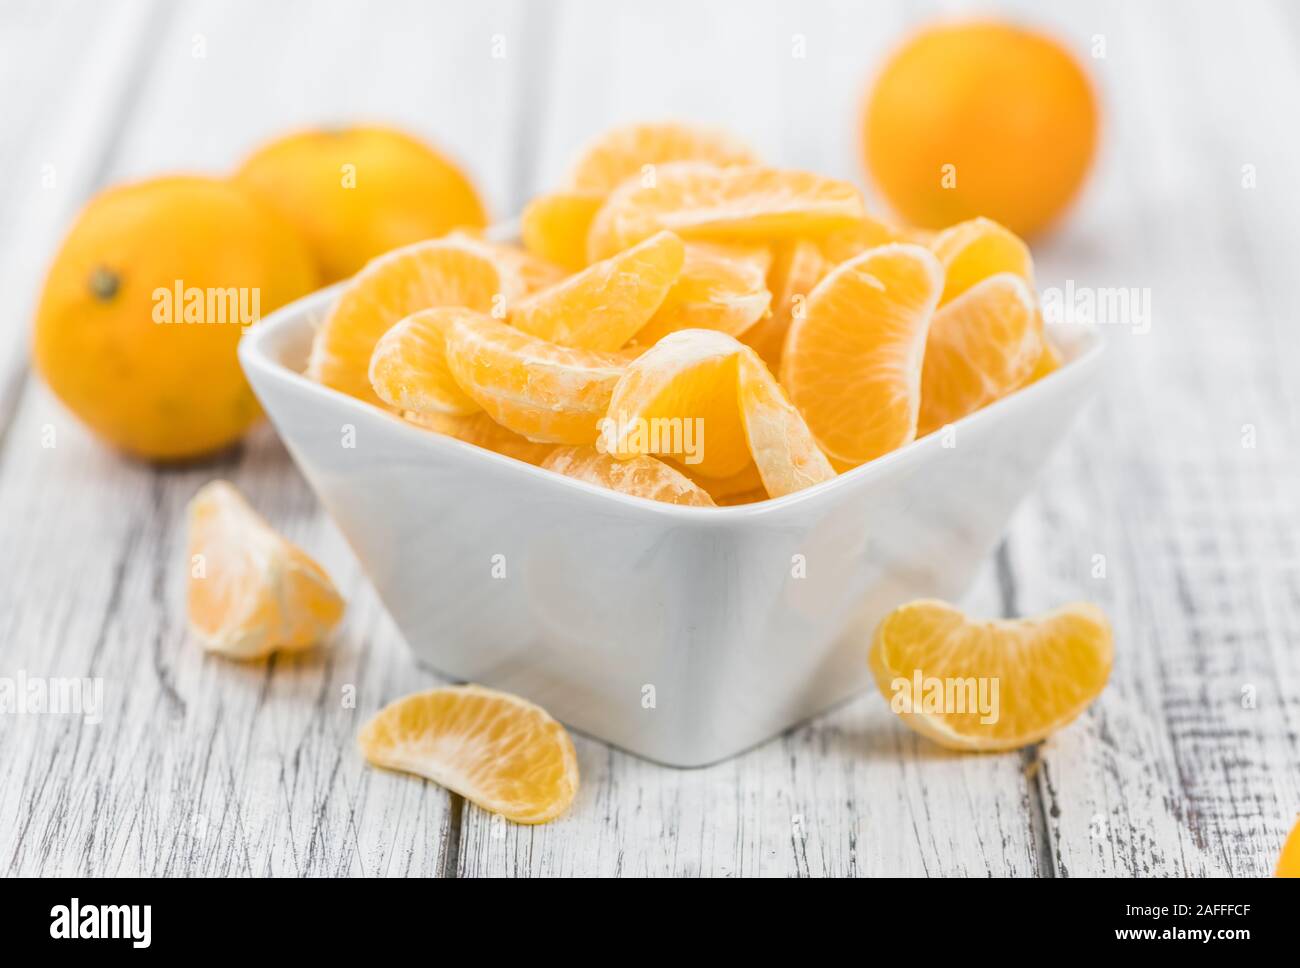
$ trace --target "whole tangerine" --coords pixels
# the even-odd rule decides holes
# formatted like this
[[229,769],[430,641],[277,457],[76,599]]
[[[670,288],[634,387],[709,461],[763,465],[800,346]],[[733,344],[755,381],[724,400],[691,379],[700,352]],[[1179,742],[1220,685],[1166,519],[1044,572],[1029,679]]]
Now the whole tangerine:
[[267,312],[313,290],[319,282],[310,255],[292,228],[229,181],[195,176],[170,176],[115,187],[98,195],[81,211],[49,270],[35,315],[33,365],[60,400],[99,436],[131,454],[151,460],[182,460],[215,451],[237,440],[261,413],[239,365],[236,349],[244,330]]
[[454,228],[483,228],[488,220],[484,207],[470,180],[452,161],[415,137],[384,125],[303,130],[268,143],[247,159],[235,175],[236,180],[293,224],[307,242],[327,283],[351,276],[373,258],[395,248],[443,235]]
[[1053,38],[1033,30],[1001,22],[967,21],[930,25],[908,39],[892,55],[869,89],[862,136],[867,171],[886,201],[910,224],[936,229],[978,216],[988,216],[1023,236],[1042,231],[1054,222],[1077,194],[1091,166],[1098,141],[1099,109],[1090,79],[1076,58]]

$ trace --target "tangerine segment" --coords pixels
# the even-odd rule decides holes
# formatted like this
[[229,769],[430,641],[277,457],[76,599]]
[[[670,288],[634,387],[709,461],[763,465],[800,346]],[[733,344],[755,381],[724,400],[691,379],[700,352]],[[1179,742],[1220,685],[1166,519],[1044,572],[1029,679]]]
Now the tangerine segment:
[[762,500],[767,497],[758,469],[752,460],[740,471],[733,475],[721,478],[712,478],[699,475],[691,465],[684,464],[679,458],[666,458],[674,467],[707,492],[716,504],[723,505],[732,498],[757,492]]
[[742,346],[734,338],[713,330],[690,329],[669,334],[628,365],[614,389],[602,427],[599,448],[623,461],[642,453],[678,457],[695,475],[716,478],[737,474],[751,462],[736,390],[738,360]]
[[465,314],[455,320],[448,330],[446,351],[449,370],[459,386],[501,425],[533,441],[570,444],[593,443],[598,435],[598,421],[604,416],[612,394],[626,366],[627,356],[560,346],[480,314]]
[[721,168],[697,162],[678,162],[659,166],[652,185],[629,181],[612,193],[591,224],[587,253],[591,259],[604,258],[664,229],[686,237],[760,241],[809,235],[822,236],[858,225],[866,214],[862,198],[854,185],[806,172],[754,167]]
[[1019,276],[1002,272],[981,281],[935,312],[928,334],[924,356],[918,436],[924,436],[983,407],[1027,383],[1045,353],[1045,344],[1033,294]]
[[632,248],[594,264],[557,285],[522,299],[510,313],[510,322],[519,330],[559,345],[606,351],[619,350],[655,313],[682,272],[685,251],[681,240],[670,232],[661,232]]
[[[1113,660],[1112,631],[1102,611],[1089,603],[1075,603],[1031,619],[974,622],[944,601],[922,600],[900,606],[879,624],[868,656],[878,687],[907,725],[941,745],[955,749],[981,751],[1009,750],[1035,743],[1076,718],[1103,691]],[[954,694],[953,683],[960,684],[960,695]]]
[[728,494],[714,499],[718,507],[729,507],[755,503],[768,500],[768,496],[764,488],[760,487],[753,490]]
[[819,283],[807,300],[805,313],[791,322],[782,355],[782,382],[825,455],[841,470],[869,461],[913,440],[920,408],[921,372],[927,332],[944,280],[937,258],[920,246],[896,243],[875,248],[841,265]]
[[1282,848],[1274,876],[1285,878],[1300,878],[1300,820],[1293,827]]
[[771,298],[766,286],[766,274],[771,261],[771,252],[765,247],[745,247],[693,242],[687,244],[681,274],[652,318],[634,337],[638,344],[651,345],[670,332],[693,328],[712,329],[738,336],[749,329],[767,313]]
[[836,477],[831,464],[818,447],[804,419],[790,402],[783,390],[761,359],[750,348],[744,348],[740,358],[738,387],[740,406],[749,447],[767,496],[777,498]]
[[190,570],[187,591],[188,625],[207,650],[235,659],[257,659],[279,650],[293,651],[307,648],[325,637],[341,618],[345,605],[326,572],[305,553],[278,534],[250,507],[232,484],[215,480],[204,486],[188,504]]
[[665,503],[712,508],[714,502],[708,492],[693,482],[685,475],[663,461],[642,454],[627,460],[618,460],[589,446],[556,448],[543,463],[543,467],[560,474],[623,493]]
[[431,411],[461,415],[474,413],[481,408],[453,380],[447,366],[445,354],[446,330],[460,314],[473,312],[462,307],[441,307],[417,312],[400,321],[378,341],[370,361],[369,377],[373,390],[383,402],[397,409],[424,412]]
[[608,130],[589,143],[582,151],[569,176],[569,186],[578,191],[606,195],[631,177],[646,174],[646,166],[657,166],[668,162],[695,161],[707,162],[720,166],[758,164],[758,159],[750,148],[726,132],[709,127],[671,122],[628,124]]
[[413,411],[404,412],[403,416],[409,423],[530,464],[539,465],[555,448],[554,444],[534,442],[502,426],[481,410],[473,414],[462,416],[433,412],[421,413]]
[[[1043,351],[1031,374],[1026,381],[1026,385],[1034,383],[1058,369],[1062,366],[1063,359],[1061,354],[1044,333],[1043,340]],[[1041,314],[1039,318],[1041,326]]]
[[462,306],[487,312],[498,297],[510,300],[522,291],[522,282],[491,255],[491,250],[473,238],[461,237],[423,242],[395,250],[371,261],[344,288],[314,339],[307,372],[312,379],[370,403],[381,404],[369,381],[369,364],[378,340],[398,322],[415,311],[440,306]]
[[799,239],[777,247],[768,279],[771,296],[771,313],[741,335],[741,341],[753,348],[773,371],[778,371],[787,330],[794,316],[803,313],[807,297],[832,266],[824,255],[821,247],[809,240]]
[[929,246],[945,268],[945,282],[941,305],[950,301],[978,282],[996,273],[1009,272],[1018,275],[1033,287],[1032,257],[1026,244],[1010,231],[993,221],[981,217],[954,225],[935,236]]
[[559,192],[537,196],[525,208],[521,217],[521,236],[526,249],[538,256],[572,271],[580,270],[587,265],[587,238],[591,222],[604,201],[604,194],[574,192]]
[[865,216],[855,225],[833,233],[820,241],[820,246],[825,257],[832,266],[837,265],[854,257],[869,249],[893,242],[910,241],[905,230],[896,228],[869,216]]
[[524,295],[555,285],[568,275],[566,269],[522,247],[509,243],[490,241],[463,230],[458,230],[448,234],[445,238],[458,241],[503,266],[506,271],[516,277],[522,287],[515,290],[516,295]]
[[575,749],[564,727],[541,708],[518,697],[474,685],[432,689],[396,700],[375,714],[361,730],[357,741],[363,754],[373,765],[426,777],[485,809],[520,824],[541,824],[557,817],[571,805],[580,784]]

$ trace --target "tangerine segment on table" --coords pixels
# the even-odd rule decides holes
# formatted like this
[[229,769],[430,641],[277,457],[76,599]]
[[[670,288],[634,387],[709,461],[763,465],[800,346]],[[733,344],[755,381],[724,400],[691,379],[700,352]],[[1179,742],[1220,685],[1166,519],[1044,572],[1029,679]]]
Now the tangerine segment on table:
[[459,307],[441,307],[417,312],[399,322],[380,338],[370,359],[369,377],[373,390],[383,402],[399,410],[466,415],[482,409],[455,382],[447,366],[445,351],[447,330],[457,317],[474,311]]
[[895,243],[873,249],[840,266],[819,283],[807,300],[804,314],[791,322],[782,356],[782,383],[825,454],[840,471],[858,465],[896,449],[914,439],[919,414],[921,371],[927,333],[943,284],[943,271],[934,255],[917,245]]
[[852,184],[807,172],[756,167],[723,168],[697,162],[677,162],[657,167],[652,185],[631,180],[613,192],[593,220],[588,241],[589,259],[604,258],[664,229],[685,237],[759,241],[806,236],[823,236],[859,225],[866,214],[861,194]]
[[680,275],[651,319],[635,334],[635,343],[650,346],[670,332],[694,328],[713,329],[736,336],[746,331],[767,314],[772,297],[766,286],[766,276],[771,260],[770,250],[763,246],[745,246],[692,242],[685,246],[685,258]]
[[447,332],[446,356],[450,372],[458,385],[501,425],[533,441],[572,444],[595,443],[599,421],[604,417],[614,389],[625,369],[630,354],[617,354],[559,346],[481,314],[463,314],[454,321]]
[[538,196],[529,202],[522,213],[520,227],[522,241],[527,250],[570,271],[578,271],[587,265],[587,239],[591,222],[604,201],[605,195],[576,192],[556,192]]
[[670,232],[661,232],[633,247],[594,264],[554,286],[521,299],[508,314],[511,324],[521,331],[560,345],[596,350],[611,351],[619,349],[653,317],[680,276],[686,252],[680,239]]
[[639,455],[628,460],[618,460],[589,446],[556,448],[541,465],[545,468],[560,474],[626,494],[671,504],[712,508],[715,504],[709,493],[681,472],[663,461],[646,455]]
[[978,282],[994,274],[1008,272],[1020,276],[1032,287],[1034,282],[1032,256],[1024,242],[1004,227],[986,218],[977,218],[950,227],[937,234],[928,245],[944,267],[945,281],[941,305],[951,301]]
[[300,549],[279,535],[250,507],[236,489],[226,481],[212,481],[197,493],[188,506],[188,556],[191,563],[187,592],[189,627],[208,650],[236,659],[257,659],[279,650],[294,651],[307,648],[325,637],[341,618],[345,605],[325,571]]
[[665,337],[629,364],[616,384],[601,431],[600,449],[622,460],[641,454],[676,456],[696,474],[708,477],[727,477],[742,471],[751,460],[735,388],[740,344],[731,336],[711,330],[680,330]]
[[472,685],[434,689],[399,699],[380,710],[361,730],[357,741],[366,759],[376,766],[415,774],[433,781],[489,811],[521,824],[540,824],[556,818],[571,805],[580,782],[574,746],[564,727],[539,707],[513,695]]
[[795,314],[803,312],[807,298],[817,284],[833,267],[818,244],[806,239],[799,239],[777,246],[768,278],[768,285],[771,297],[771,313],[740,336],[741,341],[753,348],[774,372],[778,372],[784,341],[791,321]]
[[369,382],[370,359],[380,338],[400,320],[419,310],[443,306],[461,306],[484,311],[492,310],[495,300],[503,299],[508,303],[522,293],[522,282],[492,256],[490,248],[472,239],[461,237],[423,242],[401,248],[373,260],[344,287],[314,339],[307,374],[319,382],[367,402],[382,404]]
[[770,498],[777,498],[831,479],[836,475],[833,467],[818,447],[806,423],[766,366],[753,350],[745,346],[740,353],[738,372],[738,389],[740,408],[749,448],[767,494]]
[[[1071,604],[1038,617],[1017,620],[973,621],[945,602],[923,600],[903,605],[879,624],[869,653],[869,663],[880,690],[909,726],[943,746],[964,750],[987,751],[1015,749],[1038,741],[1076,718],[1104,688],[1114,659],[1111,626],[1097,607],[1083,603]],[[948,702],[943,694],[951,683],[961,684],[961,702]],[[969,701],[971,686],[983,690],[984,709]]]
[[1279,856],[1274,876],[1288,878],[1300,878],[1300,820],[1297,820],[1285,842]]
[[708,162],[718,166],[755,165],[759,160],[752,150],[726,131],[704,126],[670,122],[650,122],[619,126],[602,133],[583,148],[569,176],[568,183],[574,191],[607,195],[628,179],[646,175],[646,166],[659,166],[669,162],[692,161]]
[[500,425],[487,414],[480,410],[475,413],[463,416],[432,412],[407,411],[402,414],[406,421],[422,428],[534,465],[540,465],[555,448],[555,444],[534,442]]
[[1002,272],[981,281],[935,312],[928,334],[924,358],[918,436],[924,436],[1003,397],[1029,381],[1047,351],[1033,293],[1019,276]]

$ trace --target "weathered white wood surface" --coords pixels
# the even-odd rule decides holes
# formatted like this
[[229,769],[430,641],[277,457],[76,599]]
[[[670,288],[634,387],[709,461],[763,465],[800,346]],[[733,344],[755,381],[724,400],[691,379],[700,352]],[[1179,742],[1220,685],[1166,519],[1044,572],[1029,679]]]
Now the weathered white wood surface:
[[[577,736],[583,788],[570,815],[541,829],[506,826],[431,784],[364,768],[352,744],[358,722],[385,701],[438,680],[413,662],[343,543],[266,427],[235,454],[185,471],[157,471],[120,459],[93,442],[26,371],[26,331],[42,268],[72,214],[90,193],[115,180],[176,168],[228,169],[256,141],[293,125],[358,117],[388,118],[423,133],[467,162],[498,215],[556,179],[581,140],[618,119],[676,116],[728,124],[775,161],[857,178],[855,113],[865,76],[901,29],[963,5],[733,2],[173,3],[18,0],[0,9],[0,660],[0,675],[103,676],[106,709],[98,727],[68,716],[5,717],[0,723],[0,869],[15,874],[483,875],[1265,874],[1300,805],[1300,435],[1294,264],[1299,245],[1300,18],[1283,3],[1180,4],[1177,17],[1155,4],[1016,4],[1087,52],[1102,38],[1106,56],[1090,60],[1109,109],[1103,161],[1075,218],[1039,250],[1040,286],[1127,286],[1151,291],[1151,332],[1112,327],[1109,385],[1066,440],[967,603],[985,614],[1029,613],[1081,596],[1101,602],[1116,623],[1117,659],[1112,685],[1085,718],[1033,751],[985,758],[948,755],[899,727],[879,698],[868,694],[743,756],[707,770],[670,771]],[[276,525],[320,557],[350,598],[348,621],[331,646],[307,657],[244,668],[207,657],[184,635],[182,506],[213,476],[231,477]],[[1243,188],[1243,165],[1253,165],[1258,187]]]

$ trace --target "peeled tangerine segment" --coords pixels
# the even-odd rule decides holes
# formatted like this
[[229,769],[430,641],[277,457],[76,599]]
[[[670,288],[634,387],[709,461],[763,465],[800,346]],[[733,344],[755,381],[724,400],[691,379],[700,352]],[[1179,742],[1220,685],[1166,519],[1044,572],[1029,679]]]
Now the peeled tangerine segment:
[[628,460],[618,460],[589,446],[556,448],[541,466],[557,473],[626,494],[666,503],[690,506],[711,507],[715,504],[708,492],[693,482],[686,476],[666,463],[653,457],[641,455]]
[[614,389],[626,367],[627,354],[616,354],[559,346],[484,315],[471,313],[457,317],[447,332],[446,356],[450,371],[457,384],[498,423],[532,441],[571,444],[594,443]]
[[520,230],[523,243],[527,250],[570,271],[578,271],[587,265],[587,238],[591,222],[604,201],[604,193],[557,192],[537,196],[525,208],[521,217]]
[[520,824],[540,824],[560,816],[572,803],[580,783],[575,748],[564,727],[541,708],[516,696],[474,685],[434,689],[400,698],[379,711],[362,729],[357,741],[366,759],[374,765],[426,777],[483,808]]
[[1028,246],[1012,232],[990,219],[979,217],[950,227],[937,234],[929,243],[930,248],[940,260],[945,272],[945,281],[941,304],[946,304],[983,279],[999,273],[1008,272],[1020,276],[1032,287],[1033,283],[1032,259]]
[[467,235],[418,243],[392,251],[371,261],[344,286],[314,340],[308,366],[308,376],[325,385],[371,403],[381,404],[369,381],[370,360],[379,339],[399,321],[417,311],[437,306],[461,306],[489,312],[498,298],[508,301],[523,293],[523,282],[487,245]]
[[732,502],[734,499],[756,494],[759,500],[768,498],[758,469],[752,460],[738,473],[722,478],[708,478],[695,473],[691,467],[682,463],[677,458],[667,458],[675,469],[680,471],[696,484],[707,492],[716,504],[721,505]]
[[785,338],[792,319],[806,309],[806,300],[817,284],[833,267],[820,246],[813,241],[800,239],[782,244],[777,249],[767,278],[771,296],[771,312],[740,337],[742,341],[753,348],[771,369],[778,371]]
[[651,345],[670,332],[693,328],[711,329],[738,336],[749,329],[767,313],[772,298],[765,282],[772,255],[766,246],[745,246],[692,242],[685,245],[685,257],[680,275],[653,316],[634,338],[639,345]]
[[[1044,331],[1043,338],[1043,351],[1026,383],[1031,384],[1059,369],[1063,361],[1060,351],[1055,347]],[[1041,313],[1039,313],[1039,324],[1041,327]]]
[[208,650],[236,659],[257,659],[279,650],[292,651],[304,649],[323,639],[339,621],[345,605],[325,571],[304,552],[271,529],[230,483],[216,480],[204,486],[189,503],[189,548],[188,612],[190,628]]
[[740,344],[732,337],[712,330],[683,330],[669,334],[627,366],[610,399],[607,418],[602,427],[600,449],[624,460],[639,454],[674,455],[696,475],[726,478],[742,471],[751,460],[736,389]]
[[712,127],[671,122],[650,122],[624,125],[607,130],[584,146],[569,176],[569,185],[577,191],[606,195],[628,179],[646,176],[647,166],[659,166],[669,162],[700,161],[722,166],[757,164],[758,158],[750,148],[727,132]]
[[918,436],[924,436],[1007,395],[1030,380],[1045,352],[1045,343],[1033,293],[1019,276],[1002,272],[978,283],[935,312],[928,334],[923,365],[921,403]]
[[466,443],[535,465],[540,465],[555,448],[554,444],[534,442],[502,426],[485,413],[480,410],[472,415],[455,415],[433,412],[422,413],[413,411],[404,412],[403,416],[408,422],[427,430],[457,439]]
[[857,225],[866,214],[862,197],[854,185],[807,172],[756,167],[722,167],[696,162],[679,162],[658,166],[649,185],[632,179],[613,192],[592,222],[588,243],[589,258],[599,259],[626,248],[664,229],[685,237],[758,242],[809,235],[825,235]]
[[1103,691],[1113,662],[1113,636],[1107,619],[1097,607],[1084,603],[1071,604],[1037,617],[1017,620],[973,621],[945,602],[921,599],[892,611],[877,628],[868,659],[879,688],[907,725],[944,746],[959,750],[992,751],[1013,749],[1035,743],[1076,718]]
[[467,229],[459,229],[444,236],[446,240],[458,241],[476,250],[497,262],[507,274],[519,283],[520,287],[513,290],[513,294],[522,295],[546,288],[563,280],[569,273],[564,267],[546,259],[524,247],[512,243],[491,241]]
[[857,466],[914,440],[920,406],[922,364],[928,330],[943,284],[943,272],[934,254],[913,244],[891,244],[872,249],[839,266],[822,280],[807,299],[803,314],[791,321],[781,359],[782,382],[822,450],[839,470]]
[[912,241],[904,230],[894,227],[865,215],[859,222],[851,227],[836,232],[822,239],[818,243],[825,258],[831,266],[837,265],[854,257],[869,249],[893,242]]
[[836,472],[818,447],[807,425],[767,367],[752,350],[745,347],[741,354],[739,368],[739,390],[740,408],[750,450],[767,495],[773,499],[832,479]]
[[624,460],[635,454],[654,453],[672,457],[699,483],[706,479],[741,480],[752,465],[769,497],[779,497],[835,476],[804,422],[756,353],[727,335],[711,330],[685,330],[670,334],[631,364],[612,397],[601,440],[604,451]]
[[400,410],[466,415],[480,410],[479,405],[456,384],[447,366],[445,350],[447,329],[458,317],[473,311],[460,307],[442,307],[417,312],[399,322],[380,338],[371,357],[369,375],[372,388],[382,401]]
[[591,266],[556,285],[521,300],[510,312],[510,323],[523,332],[560,345],[602,351],[617,351],[655,314],[680,275],[685,257],[683,242],[670,232],[662,232],[627,250]]

